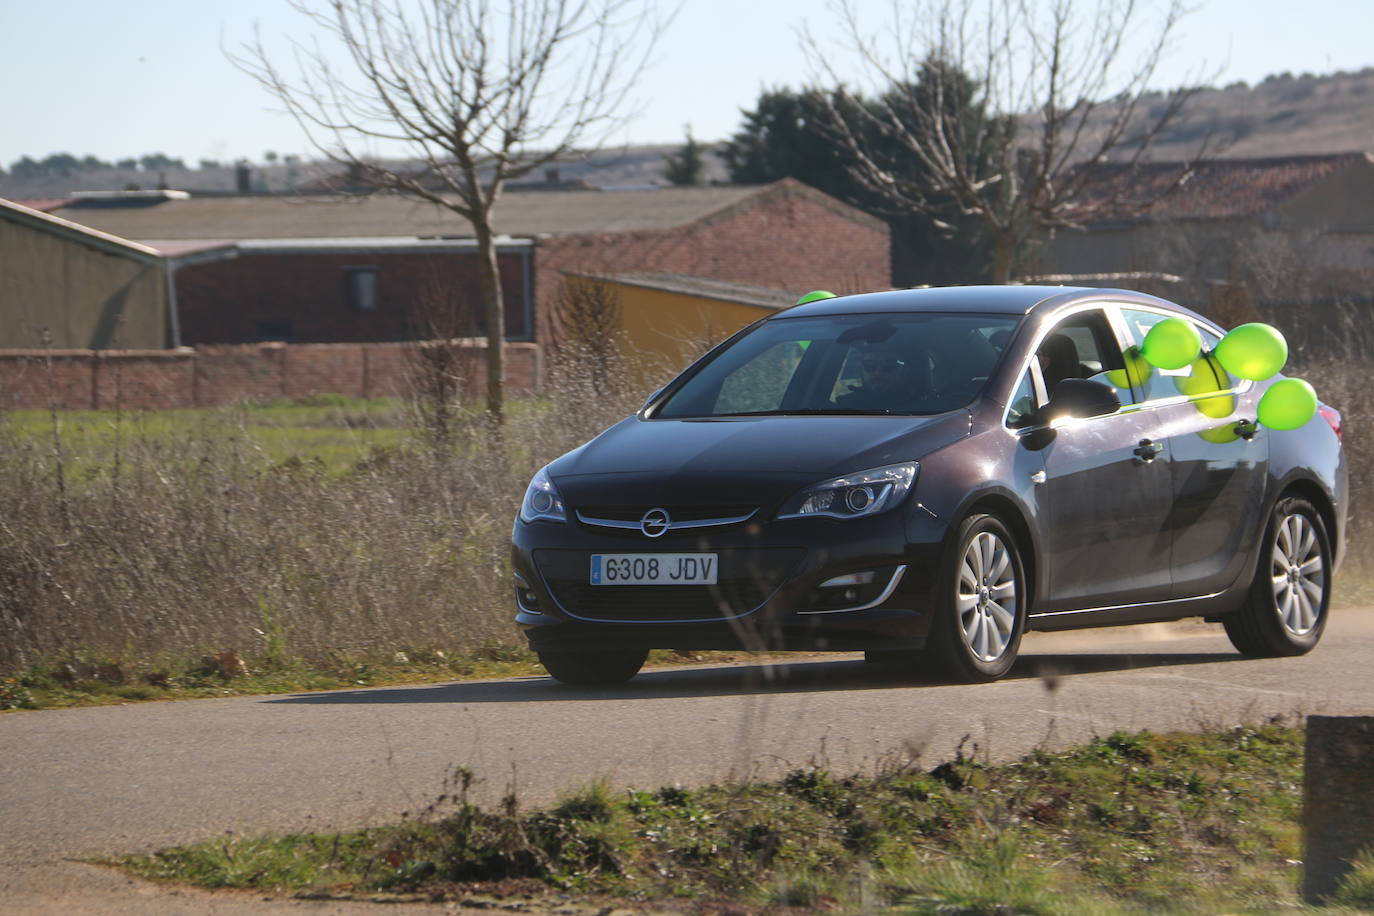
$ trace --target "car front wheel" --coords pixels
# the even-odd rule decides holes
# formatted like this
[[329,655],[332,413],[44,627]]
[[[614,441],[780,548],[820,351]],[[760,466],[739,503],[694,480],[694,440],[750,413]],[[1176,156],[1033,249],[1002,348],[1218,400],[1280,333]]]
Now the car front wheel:
[[995,680],[1007,674],[1016,658],[1024,626],[1026,598],[1023,569],[1016,543],[1008,527],[997,517],[980,513],[964,520],[942,580],[941,597],[932,627],[930,647],[933,662],[950,678],[962,682],[982,682]]
[[1222,619],[1227,634],[1237,651],[1255,658],[1303,655],[1317,644],[1325,627],[1331,588],[1331,550],[1324,524],[1310,501],[1297,497],[1280,499],[1272,514],[1264,536],[1255,576],[1243,607]]
[[552,677],[565,684],[577,686],[608,685],[623,683],[634,677],[642,667],[647,657],[647,650],[635,650],[626,649],[587,652],[541,651],[537,653],[540,661]]

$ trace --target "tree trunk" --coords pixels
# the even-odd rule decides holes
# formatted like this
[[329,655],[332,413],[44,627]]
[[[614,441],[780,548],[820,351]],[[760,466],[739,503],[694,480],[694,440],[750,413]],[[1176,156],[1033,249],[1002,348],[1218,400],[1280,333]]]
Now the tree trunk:
[[1009,233],[997,233],[993,240],[993,251],[992,282],[996,284],[1005,284],[1009,282],[1015,244],[1014,240]]
[[488,216],[484,214],[475,223],[478,246],[480,284],[483,300],[484,325],[487,343],[486,352],[486,404],[490,419],[497,428],[504,423],[504,342],[505,336],[504,301],[495,243]]

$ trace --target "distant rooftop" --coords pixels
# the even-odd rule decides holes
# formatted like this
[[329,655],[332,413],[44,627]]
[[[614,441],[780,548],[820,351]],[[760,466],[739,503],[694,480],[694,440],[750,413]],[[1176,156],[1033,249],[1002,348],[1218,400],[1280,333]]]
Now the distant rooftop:
[[1080,204],[1082,212],[1119,212],[1120,218],[1161,220],[1245,218],[1265,212],[1345,168],[1374,161],[1366,152],[1270,158],[1209,160],[1198,164],[1176,189],[1169,190],[1190,167],[1186,162],[1143,163],[1135,166],[1108,164],[1095,167],[1096,177],[1086,188]]
[[[124,238],[171,240],[416,237],[423,238],[467,238],[473,235],[470,225],[455,213],[437,205],[396,196],[380,194],[356,198],[295,195],[195,197],[154,201],[149,206],[141,199],[128,206],[110,206],[106,200],[84,199],[57,210],[57,215]],[[557,190],[503,195],[495,211],[496,230],[503,235],[528,237],[660,230],[691,224],[756,197],[779,189],[824,197],[818,192],[790,179],[767,186],[730,186],[617,191]],[[833,200],[858,222],[873,219]]]

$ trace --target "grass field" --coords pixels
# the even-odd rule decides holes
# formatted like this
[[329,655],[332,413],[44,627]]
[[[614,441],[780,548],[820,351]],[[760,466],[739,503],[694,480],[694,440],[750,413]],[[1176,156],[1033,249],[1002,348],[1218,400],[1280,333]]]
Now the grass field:
[[[1065,752],[1037,752],[1011,765],[989,766],[973,755],[930,769],[894,764],[876,776],[845,776],[818,769],[793,771],[780,781],[614,792],[601,783],[583,787],[549,808],[524,812],[512,798],[501,810],[484,810],[467,801],[474,774],[460,768],[430,810],[402,824],[344,834],[228,838],[121,860],[133,874],[166,881],[311,894],[362,895],[399,892],[496,908],[515,901],[557,903],[561,892],[604,908],[632,902],[692,912],[779,912],[1019,914],[1274,913],[1301,910],[1297,889],[1301,876],[1302,730],[1270,724],[1194,735],[1116,734]],[[1374,907],[1374,858],[1351,873],[1329,911],[1358,912]]]

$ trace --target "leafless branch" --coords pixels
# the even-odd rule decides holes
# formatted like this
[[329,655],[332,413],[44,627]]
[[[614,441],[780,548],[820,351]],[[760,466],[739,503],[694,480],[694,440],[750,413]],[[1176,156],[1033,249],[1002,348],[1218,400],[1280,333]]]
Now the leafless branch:
[[[837,0],[838,45],[849,54],[836,56],[814,32],[803,32],[803,43],[818,63],[817,81],[839,86],[838,91],[817,93],[826,100],[833,134],[856,163],[853,177],[906,213],[933,213],[936,201],[954,201],[964,214],[976,218],[994,245],[993,278],[1007,281],[1014,251],[1038,231],[1077,225],[1123,203],[1097,196],[1097,209],[1085,205],[1084,191],[1105,164],[1132,167],[1147,160],[1153,143],[1174,121],[1200,86],[1177,89],[1151,108],[1143,103],[1182,17],[1188,12],[1182,0],[1166,0],[1154,17],[1136,0],[918,0],[913,4],[893,2],[879,31],[865,29],[857,0]],[[863,78],[859,86],[847,86],[834,62],[857,58]]]
[[[502,417],[503,294],[496,265],[494,209],[505,184],[550,162],[599,147],[628,117],[630,96],[669,18],[658,15],[652,0],[289,0],[310,25],[311,40],[291,39],[287,66],[267,48],[260,32],[228,57],[281,104],[317,151],[361,179],[368,190],[394,192],[441,206],[470,222],[478,243],[487,352],[487,407],[496,420]],[[382,164],[379,144],[399,158],[424,164],[418,173]]]

